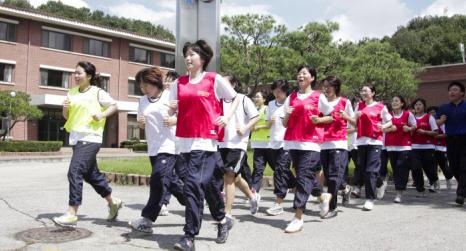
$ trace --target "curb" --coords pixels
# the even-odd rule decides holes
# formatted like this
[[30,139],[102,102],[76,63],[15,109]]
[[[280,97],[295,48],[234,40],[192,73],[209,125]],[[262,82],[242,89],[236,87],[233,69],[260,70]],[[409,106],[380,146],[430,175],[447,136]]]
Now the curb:
[[[150,186],[150,176],[133,174],[114,173],[108,172],[100,172],[103,173],[106,177],[107,182],[111,184],[112,183],[117,185],[130,186]],[[261,187],[273,187],[273,177],[269,176],[264,176],[263,178]]]

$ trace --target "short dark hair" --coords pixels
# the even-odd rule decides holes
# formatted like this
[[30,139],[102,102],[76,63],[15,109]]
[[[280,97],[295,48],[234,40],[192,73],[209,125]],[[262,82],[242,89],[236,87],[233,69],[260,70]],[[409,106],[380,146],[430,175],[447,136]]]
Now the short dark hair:
[[311,84],[311,88],[314,89],[316,87],[317,79],[317,72],[315,68],[308,65],[300,65],[302,66],[298,67],[298,72],[297,70],[298,74],[302,69],[306,69],[314,78],[314,80]]
[[79,65],[83,69],[86,74],[87,75],[91,77],[90,81],[90,85],[93,85],[102,88],[102,80],[99,74],[96,73],[96,69],[95,65],[90,62],[86,61],[79,61],[77,64],[78,67]]
[[340,79],[339,79],[335,76],[327,76],[322,82],[323,85],[326,82],[335,89],[335,92],[336,96],[340,96],[341,87],[342,83]]
[[403,104],[402,106],[402,110],[406,110],[407,108],[407,104],[403,96],[399,95],[394,95],[393,98],[395,98],[395,97],[399,99],[400,99],[401,103]]
[[167,82],[171,81],[170,82],[175,80],[178,79],[179,75],[176,71],[172,70],[169,70],[165,75],[165,81]]
[[272,86],[271,84],[271,89],[272,91],[278,88],[279,89],[288,95],[289,93],[289,83],[288,81],[283,79],[281,79],[273,81]]
[[427,113],[431,113],[429,112],[433,111],[437,112],[438,108],[438,106],[429,106],[427,109]]
[[452,86],[456,86],[460,88],[461,92],[465,93],[463,92],[465,92],[465,88],[464,84],[458,81],[453,81],[448,85],[448,89],[449,91]]
[[205,71],[208,65],[214,54],[212,48],[208,45],[206,41],[203,40],[199,40],[193,43],[189,42],[187,42],[183,47],[183,56],[186,57],[187,51],[191,50],[195,52],[200,56],[203,61],[203,70]]
[[369,82],[365,84],[361,87],[361,89],[365,87],[367,87],[372,91],[370,92],[376,93],[376,88],[373,82]]
[[414,107],[417,102],[421,102],[423,104],[424,108],[424,112],[425,112],[427,107],[426,100],[422,98],[416,98],[413,102],[412,101],[411,108],[415,108]]
[[223,76],[228,79],[230,82],[230,83],[234,85],[234,89],[237,93],[241,93],[242,91],[242,84],[238,77],[237,77],[233,74],[227,74]]
[[140,70],[136,75],[135,78],[137,84],[139,85],[143,83],[146,83],[154,86],[161,90],[163,90],[163,72],[157,67],[151,67]]

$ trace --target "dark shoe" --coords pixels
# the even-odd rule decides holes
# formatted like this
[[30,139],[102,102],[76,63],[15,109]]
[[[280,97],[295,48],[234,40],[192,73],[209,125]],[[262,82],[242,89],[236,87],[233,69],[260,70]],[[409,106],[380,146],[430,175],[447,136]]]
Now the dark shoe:
[[226,221],[224,224],[220,224],[219,222],[218,226],[217,224],[218,230],[217,238],[215,242],[219,244],[221,244],[225,243],[228,237],[229,229],[230,228],[233,226],[232,220],[227,217],[225,217]]
[[352,191],[351,188],[351,186],[347,185],[343,191],[342,196],[342,203],[344,206],[349,204],[350,200],[350,196]]
[[225,217],[226,219],[226,223],[229,231],[230,230],[233,228],[234,223],[234,219],[229,217]]
[[175,244],[174,247],[175,250],[186,251],[195,251],[195,248],[194,241],[192,238],[185,236],[183,236],[178,243]]
[[463,196],[459,196],[459,194],[456,198],[455,202],[460,205],[463,205],[464,203],[464,197]]

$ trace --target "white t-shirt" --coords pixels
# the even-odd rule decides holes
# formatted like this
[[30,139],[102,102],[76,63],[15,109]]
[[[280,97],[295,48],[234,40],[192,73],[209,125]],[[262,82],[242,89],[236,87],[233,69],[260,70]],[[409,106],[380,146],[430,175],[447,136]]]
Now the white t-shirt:
[[[406,151],[411,150],[411,146],[386,146],[386,150],[389,151]],[[416,120],[414,116],[411,112],[409,112],[408,123],[409,126],[416,126]],[[401,113],[397,115],[394,114],[393,117],[397,119],[398,119],[404,114],[402,113]],[[384,139],[385,141],[385,138]]]
[[274,121],[271,126],[270,131],[270,138],[269,147],[272,149],[280,149],[284,147],[284,137],[286,129],[283,125],[282,119],[280,118],[281,114],[284,114],[284,104],[280,104],[276,99],[269,102],[267,111],[266,116],[266,121],[271,121],[274,117]]
[[[308,150],[313,151],[320,152],[320,145],[314,142],[310,142],[292,141],[285,140],[284,147],[285,150]],[[318,104],[318,111],[326,116],[330,114],[333,110],[333,108],[328,102],[326,98],[323,94],[320,94]],[[284,107],[283,113],[280,118],[285,118],[285,113],[288,109],[290,105],[290,96],[288,96],[285,102]],[[313,92],[305,94],[298,93],[297,98],[303,100],[310,96]]]
[[[362,136],[364,137],[357,138],[356,143],[358,146],[361,145],[382,145],[383,147],[383,140],[371,139],[373,138],[366,137]],[[391,121],[392,117],[389,112],[386,106],[384,106],[381,112],[381,116],[382,120],[381,122],[382,124],[386,124],[387,122]],[[378,102],[374,102],[369,105],[366,106],[369,107],[374,106],[378,104]],[[356,107],[355,112],[355,113],[358,111],[359,103]]]
[[[69,138],[69,145],[75,145],[80,141],[95,143],[102,143],[103,137],[99,135],[90,133],[85,133],[77,132],[72,130],[70,133]],[[101,88],[98,92],[98,100],[101,105],[102,106],[106,108],[112,105],[116,104],[116,103],[106,91],[102,89]],[[93,86],[90,88],[99,88],[94,86]]]
[[[217,151],[217,140],[205,138],[178,138],[179,146],[179,150],[181,153],[190,152],[194,150],[198,150],[214,152]],[[216,98],[220,103],[220,99],[231,100],[236,96],[236,93],[228,82],[219,75],[217,74],[215,79],[214,86],[214,90]],[[171,88],[170,96],[169,100],[178,100],[177,86],[178,88],[178,81],[176,80],[173,84]],[[195,83],[190,80],[190,84],[198,84],[205,76],[205,72],[201,76]],[[224,110],[225,114],[229,111]]]
[[[357,150],[357,143],[356,145],[357,137],[357,131],[354,131],[356,132],[348,133],[348,151]],[[356,128],[349,123],[347,125],[347,129],[354,129]]]
[[[412,149],[435,149],[435,145],[433,144],[412,144]],[[436,131],[438,130],[438,126],[434,117],[430,115],[428,115],[429,117],[429,123],[432,131]],[[420,116],[416,116],[417,120],[418,119],[425,115],[426,114],[424,114]]]
[[[224,141],[218,143],[220,148],[239,149],[245,150],[246,152],[250,133],[250,130],[245,131],[245,132],[241,137],[237,132],[237,128],[241,128],[245,126],[252,119],[259,116],[259,113],[250,98],[242,94],[237,94],[236,98],[240,98],[240,103],[236,111],[225,128]],[[227,102],[223,101],[223,107],[225,110],[229,110],[231,106],[232,102]]]
[[[348,140],[339,140],[335,141],[324,141],[321,145],[321,149],[323,150],[336,149],[342,149],[347,150],[348,148]],[[344,111],[351,117],[354,117],[354,112],[351,103],[351,101],[347,99]],[[338,98],[328,103],[332,106],[333,107],[334,107],[340,102],[341,98],[339,96]]]
[[163,122],[164,118],[169,117],[168,112],[169,108],[165,105],[168,103],[170,91],[165,89],[159,99],[152,99],[147,96],[143,96],[140,98],[138,112],[138,117],[143,116],[145,117],[145,132],[148,145],[148,152],[149,156],[155,156],[161,153],[176,154],[176,147],[177,139],[175,135],[176,131],[176,126],[166,127]]

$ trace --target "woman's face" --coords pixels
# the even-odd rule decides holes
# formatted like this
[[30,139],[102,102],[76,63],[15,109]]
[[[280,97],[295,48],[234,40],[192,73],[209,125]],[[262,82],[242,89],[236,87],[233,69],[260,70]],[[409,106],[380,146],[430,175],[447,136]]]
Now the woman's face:
[[360,92],[361,97],[363,101],[372,101],[375,94],[368,86],[363,86]]
[[308,88],[306,87],[310,86],[313,81],[314,81],[315,77],[311,75],[307,68],[303,68],[298,72],[297,79],[298,84],[301,89]]
[[282,101],[286,99],[287,95],[286,93],[279,88],[277,88],[272,91],[274,96],[277,100]]
[[393,110],[398,110],[402,108],[403,103],[401,101],[399,97],[393,97],[391,104]]
[[202,68],[203,64],[203,62],[199,54],[194,51],[190,49],[188,49],[185,56],[185,63],[188,71],[195,70]]
[[265,100],[261,92],[257,92],[259,93],[256,93],[254,97],[253,96],[254,104],[257,106],[255,107],[262,106],[265,102]]
[[160,91],[157,87],[148,83],[144,82],[141,85],[142,92],[146,95],[150,97],[155,97],[159,95]]
[[78,85],[80,85],[82,84],[90,81],[91,77],[87,75],[85,71],[81,66],[77,66],[75,70],[74,76],[75,74],[75,80]]
[[422,102],[421,101],[417,101],[414,106],[415,113],[418,114],[423,114],[425,109],[425,108]]
[[336,93],[335,92],[335,88],[332,86],[326,81],[325,80],[322,87],[323,89],[323,93],[324,93],[326,97],[334,97]]

